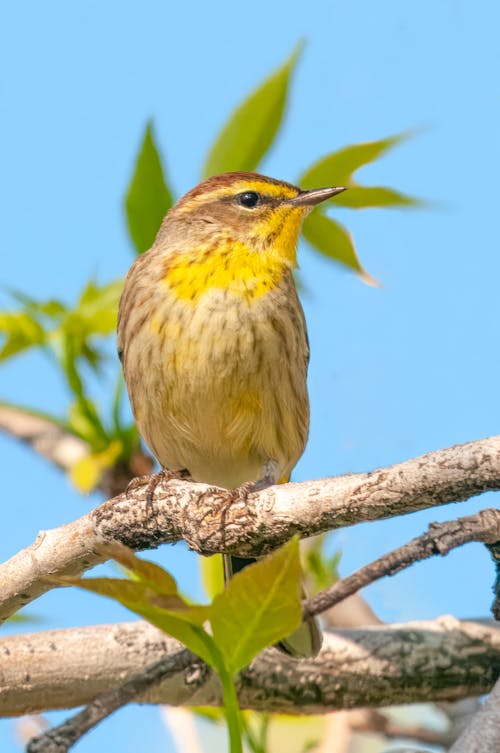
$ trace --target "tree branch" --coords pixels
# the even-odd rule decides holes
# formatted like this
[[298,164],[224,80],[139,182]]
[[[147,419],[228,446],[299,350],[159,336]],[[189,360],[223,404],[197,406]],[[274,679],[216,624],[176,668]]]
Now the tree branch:
[[[68,432],[49,419],[15,407],[0,404],[0,430],[14,438],[26,444],[43,457],[64,472],[69,472],[73,465],[89,453],[90,447],[85,441]],[[134,476],[151,473],[154,466],[153,458],[139,450],[126,461],[119,461],[105,471],[99,481],[98,488],[108,497],[120,494]]]
[[[304,617],[323,612],[368,584],[386,575],[392,575],[418,560],[424,559],[436,554],[445,555],[453,548],[471,541],[481,541],[486,544],[500,540],[500,511],[494,509],[483,511],[475,515],[445,523],[431,524],[427,533],[373,562],[304,603]],[[186,649],[176,654],[163,658],[135,675],[120,686],[99,696],[82,711],[51,730],[45,732],[32,741],[27,749],[27,753],[65,753],[87,732],[120,707],[136,699],[139,695],[148,691],[163,680],[193,664],[196,657]],[[426,742],[442,741],[445,737],[421,728],[402,728],[372,710],[370,716],[365,709],[364,723],[369,723],[387,736],[402,737],[401,728],[405,730],[406,736]]]
[[95,550],[106,541],[117,540],[138,550],[184,539],[191,548],[201,553],[227,552],[247,556],[258,556],[282,544],[295,533],[308,536],[364,521],[382,519],[453,501],[461,501],[481,492],[500,489],[500,435],[434,452],[396,465],[366,473],[271,487],[228,505],[228,491],[180,480],[163,482],[156,488],[153,515],[148,507],[144,486],[114,497],[76,521],[40,534],[35,543],[0,566],[0,582],[5,585],[0,596],[0,618],[4,619],[52,587],[45,579],[49,576],[79,574],[103,559]]
[[500,681],[497,681],[489,697],[486,701],[483,706],[476,714],[463,733],[450,749],[449,753],[482,753],[485,751],[496,751],[500,750]]
[[167,679],[190,667],[199,666],[200,685],[209,670],[198,658],[187,649],[182,649],[177,653],[171,654],[150,665],[138,674],[134,675],[124,683],[101,695],[81,711],[61,724],[44,732],[30,741],[26,749],[27,753],[65,753],[87,732],[115,711],[130,702],[135,700],[138,696],[163,680]]
[[[265,650],[239,677],[239,695],[242,707],[271,712],[300,713],[322,713],[343,708],[397,704],[434,700],[451,700],[487,693],[500,673],[500,628],[479,623],[458,621],[449,616],[434,621],[352,630],[339,630],[325,635],[324,647],[317,658],[297,662],[272,649]],[[0,639],[2,670],[0,678],[0,715],[11,716],[51,709],[72,707],[90,703],[163,657],[178,653],[182,646],[147,623],[137,621],[109,626],[97,626],[13,636]],[[140,698],[144,702],[177,705],[221,705],[221,688],[212,672],[200,688],[199,660],[184,671],[154,687]]]
[[48,419],[18,408],[0,405],[0,430],[21,441],[34,449],[37,453],[62,470],[67,471],[79,460],[85,456],[89,450],[88,446],[84,441],[65,431],[59,426]]
[[500,540],[500,509],[487,509],[473,515],[442,523],[431,523],[428,532],[412,540],[406,544],[384,555],[348,576],[336,582],[329,588],[308,599],[304,604],[304,618],[319,614],[332,607],[344,599],[380,578],[393,575],[418,561],[437,555],[445,556],[452,549],[472,541],[491,544]]

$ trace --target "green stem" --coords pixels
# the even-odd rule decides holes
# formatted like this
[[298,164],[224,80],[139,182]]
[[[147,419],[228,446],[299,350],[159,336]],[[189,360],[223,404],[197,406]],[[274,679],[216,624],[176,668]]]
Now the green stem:
[[243,753],[242,740],[242,726],[241,713],[239,705],[233,676],[227,670],[223,663],[218,669],[219,674],[223,688],[223,694],[224,706],[229,736],[230,753]]
[[243,735],[243,722],[240,709],[233,676],[228,669],[225,663],[223,656],[219,650],[213,638],[202,629],[198,629],[197,632],[199,637],[203,642],[208,650],[211,659],[210,663],[216,670],[222,683],[224,708],[229,737],[229,743],[230,753],[243,753],[242,737]]

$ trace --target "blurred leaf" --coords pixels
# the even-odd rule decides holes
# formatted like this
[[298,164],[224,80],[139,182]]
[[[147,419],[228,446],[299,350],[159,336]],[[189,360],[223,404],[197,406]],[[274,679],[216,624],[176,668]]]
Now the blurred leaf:
[[34,299],[21,291],[13,289],[9,289],[10,296],[23,305],[25,309],[31,313],[35,313],[42,314],[50,318],[58,318],[67,312],[66,306],[59,301],[54,299],[43,302]]
[[422,201],[416,198],[385,187],[368,187],[355,185],[335,198],[335,204],[340,206],[357,209],[366,208],[391,207],[414,207],[422,205]]
[[231,672],[236,672],[248,664],[265,647],[291,634],[301,624],[301,570],[299,556],[298,537],[294,537],[284,546],[255,563],[245,568],[233,577],[223,592],[214,598],[210,618],[214,638],[224,658],[225,663]]
[[113,542],[102,547],[102,551],[108,556],[112,558],[128,571],[132,573],[142,583],[158,593],[163,594],[177,594],[178,592],[176,581],[165,569],[153,562],[137,557],[132,549],[118,542]]
[[90,340],[95,336],[103,337],[115,332],[118,303],[124,280],[117,280],[102,286],[91,281],[86,285],[75,307],[71,310],[58,300],[38,301],[18,291],[13,290],[9,291],[13,298],[21,304],[24,310],[15,312],[0,312],[0,331],[6,336],[0,355],[0,361],[30,347],[40,346],[56,358],[65,371],[72,390],[77,394],[79,379],[77,365],[77,359],[83,359],[96,371],[100,365],[104,356]]
[[165,179],[160,156],[155,141],[152,122],[149,122],[146,127],[141,147],[136,161],[134,173],[129,186],[125,201],[125,208],[129,232],[136,251],[139,254],[149,249],[153,243],[163,218],[173,203],[172,195]]
[[302,549],[305,573],[308,579],[308,584],[314,594],[329,587],[338,579],[338,567],[341,557],[341,550],[337,551],[330,555],[325,552],[325,547],[329,537],[326,534],[309,539],[306,544]]
[[179,596],[173,578],[174,588],[159,595],[144,583],[114,578],[76,578],[64,577],[53,580],[59,584],[76,586],[84,589],[116,600],[157,627],[180,641],[210,665],[214,666],[213,654],[209,647],[211,638],[201,627],[208,617],[209,607],[191,607]]
[[111,442],[107,448],[100,452],[90,453],[73,464],[69,472],[70,479],[78,490],[83,493],[88,493],[97,487],[105,471],[113,466],[122,453],[123,448],[121,442],[116,440]]
[[115,332],[117,323],[117,314],[119,301],[123,287],[123,280],[119,279],[101,286],[98,285],[92,280],[87,283],[74,310],[68,316],[64,328],[65,333],[77,334],[82,337],[87,337],[93,335],[107,335]]
[[114,432],[119,435],[123,432],[120,415],[121,407],[125,392],[125,384],[122,371],[120,370],[116,383],[113,396],[111,415]]
[[299,182],[302,188],[317,188],[332,185],[348,185],[353,173],[362,166],[374,161],[386,152],[409,137],[409,133],[403,133],[390,137],[370,142],[360,143],[348,146],[327,155],[311,166],[301,177]]
[[97,410],[92,402],[82,394],[77,401],[71,405],[69,409],[68,422],[71,432],[88,443],[94,452],[100,452],[106,449],[109,443],[109,438],[103,426]]
[[200,706],[190,706],[189,709],[190,711],[206,720],[217,724],[224,721],[224,713],[222,709],[218,707]]
[[[321,751],[321,745],[325,737],[327,715],[300,716],[296,715],[273,714],[268,736],[268,753],[278,753],[278,751],[286,751],[286,753],[305,753],[309,751]],[[363,753],[375,753],[369,748],[363,749]],[[336,746],[335,747],[326,746],[334,753]],[[359,749],[356,753],[362,753]]]
[[305,240],[323,255],[340,263],[355,271],[363,281],[370,285],[377,286],[378,282],[365,271],[358,259],[351,236],[342,225],[323,214],[319,211],[315,211],[305,219],[302,230]]
[[299,45],[285,63],[272,74],[238,106],[217,137],[208,155],[203,170],[203,176],[207,177],[228,171],[251,171],[255,170],[275,139],[283,118],[291,75],[301,52],[302,45]]
[[40,624],[44,622],[44,618],[40,616],[23,610],[12,615],[5,620],[5,623],[32,624]]
[[223,559],[221,554],[216,554],[211,556],[203,556],[199,558],[203,585],[206,593],[210,599],[214,599],[215,595],[221,593],[224,589],[224,582]]
[[46,343],[46,334],[43,328],[33,316],[26,312],[5,312],[0,312],[0,334],[4,336],[4,341],[0,351],[0,361],[5,360],[14,355],[34,345],[41,345]]

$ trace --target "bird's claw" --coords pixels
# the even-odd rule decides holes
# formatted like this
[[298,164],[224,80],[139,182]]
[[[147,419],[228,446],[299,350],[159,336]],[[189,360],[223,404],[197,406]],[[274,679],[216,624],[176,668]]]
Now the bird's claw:
[[131,492],[139,487],[147,485],[145,494],[146,498],[146,509],[148,514],[153,512],[154,493],[158,485],[162,482],[167,482],[175,479],[180,480],[190,478],[188,471],[184,469],[175,471],[171,471],[166,469],[163,469],[156,473],[148,475],[142,475],[132,479],[127,486],[125,494],[128,497]]

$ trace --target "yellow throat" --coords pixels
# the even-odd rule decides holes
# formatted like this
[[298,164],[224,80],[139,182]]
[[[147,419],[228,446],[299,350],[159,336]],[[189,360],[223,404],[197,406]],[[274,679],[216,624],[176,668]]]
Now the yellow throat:
[[227,173],[207,180],[188,193],[169,213],[161,229],[156,244],[170,251],[165,258],[163,282],[172,295],[195,306],[208,290],[218,288],[236,296],[243,297],[249,302],[257,300],[279,284],[285,271],[297,267],[296,247],[302,221],[315,204],[340,192],[339,188],[320,189],[313,191],[302,191],[293,185],[251,173]]

